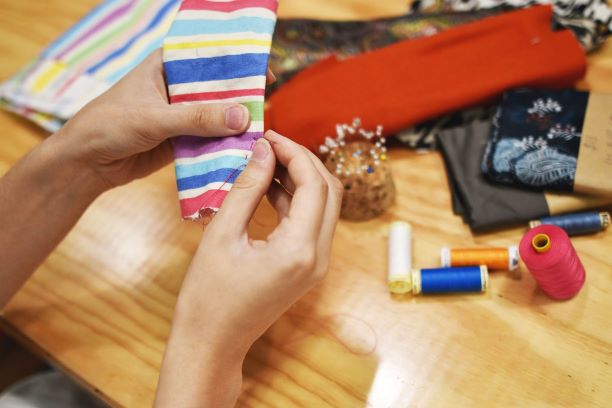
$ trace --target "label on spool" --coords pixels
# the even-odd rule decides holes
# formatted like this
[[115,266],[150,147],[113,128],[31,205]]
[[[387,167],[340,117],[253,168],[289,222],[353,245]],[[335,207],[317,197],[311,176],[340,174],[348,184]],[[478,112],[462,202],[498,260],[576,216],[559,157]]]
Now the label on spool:
[[520,256],[519,255],[518,247],[516,246],[511,246],[508,248],[509,258],[508,267],[509,271],[513,271],[517,269],[519,265]]
[[413,270],[411,274],[412,280],[411,278],[412,288],[412,293],[415,295],[421,294],[421,271],[419,270]]
[[485,265],[481,265],[480,268],[482,284],[482,292],[486,292],[488,290],[489,282],[488,267]]
[[603,229],[607,229],[609,226],[611,222],[611,216],[609,212],[601,212],[600,215],[601,224],[603,228]]
[[442,267],[450,267],[451,265],[451,253],[450,248],[446,247],[442,247],[440,252],[441,264]]

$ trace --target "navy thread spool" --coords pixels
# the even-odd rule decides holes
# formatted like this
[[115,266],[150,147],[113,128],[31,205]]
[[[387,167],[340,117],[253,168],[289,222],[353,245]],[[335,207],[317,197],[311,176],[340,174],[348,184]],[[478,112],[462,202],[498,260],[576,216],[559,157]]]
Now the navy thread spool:
[[473,292],[485,292],[488,288],[488,268],[484,265],[479,266],[458,267],[450,268],[435,268],[416,270],[412,271],[412,293],[416,294],[452,293]]
[[530,221],[529,225],[531,229],[543,224],[550,225],[554,225],[564,229],[569,236],[583,234],[595,233],[606,229],[610,224],[610,213],[606,212],[598,212],[594,211],[557,216],[545,217],[539,220]]

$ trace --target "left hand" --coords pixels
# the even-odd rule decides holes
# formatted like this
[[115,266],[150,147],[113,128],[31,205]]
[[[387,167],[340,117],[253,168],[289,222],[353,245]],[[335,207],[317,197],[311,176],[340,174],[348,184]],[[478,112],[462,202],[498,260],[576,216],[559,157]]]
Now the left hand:
[[[125,184],[135,179],[144,177],[172,161],[172,151],[169,139],[174,136],[187,135],[209,137],[229,136],[242,133],[249,125],[249,112],[243,105],[234,104],[169,105],[164,77],[161,50],[157,50],[110,89],[87,105],[56,134],[50,138],[58,154],[76,164],[78,168],[91,171],[103,190]],[[268,82],[273,81],[273,75],[268,72]]]

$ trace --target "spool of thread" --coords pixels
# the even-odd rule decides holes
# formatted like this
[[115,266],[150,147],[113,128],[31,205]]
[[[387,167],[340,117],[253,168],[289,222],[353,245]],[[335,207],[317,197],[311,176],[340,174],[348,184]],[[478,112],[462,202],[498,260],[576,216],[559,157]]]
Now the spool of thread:
[[543,291],[553,299],[562,300],[568,299],[576,295],[583,286],[585,279],[585,270],[566,232],[560,227],[553,225],[540,225],[528,231],[522,239],[519,247],[520,255],[529,271]]
[[391,224],[389,229],[388,250],[388,286],[391,293],[398,294],[404,294],[411,291],[411,285],[412,243],[412,232],[410,224],[400,221],[396,221]]
[[441,248],[441,267],[473,266],[486,265],[489,270],[508,270],[513,271],[517,269],[519,265],[519,258],[518,249],[515,245],[507,248]]
[[488,268],[484,265],[479,266],[475,266],[448,268],[436,268],[416,270],[412,271],[412,294],[460,293],[465,292],[485,292],[488,288]]
[[557,216],[545,217],[539,220],[530,221],[529,225],[531,229],[541,225],[555,225],[564,229],[569,236],[583,234],[594,233],[605,230],[610,225],[611,221],[610,213],[606,212],[598,212],[594,211]]

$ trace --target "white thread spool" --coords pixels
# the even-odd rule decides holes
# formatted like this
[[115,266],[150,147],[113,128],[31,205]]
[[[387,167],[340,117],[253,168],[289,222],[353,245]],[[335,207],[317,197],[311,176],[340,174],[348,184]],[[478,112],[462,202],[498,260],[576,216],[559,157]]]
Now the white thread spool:
[[388,248],[388,286],[391,293],[398,294],[404,294],[410,292],[412,287],[411,278],[412,256],[412,230],[410,224],[400,221],[396,221],[391,224],[389,229]]

